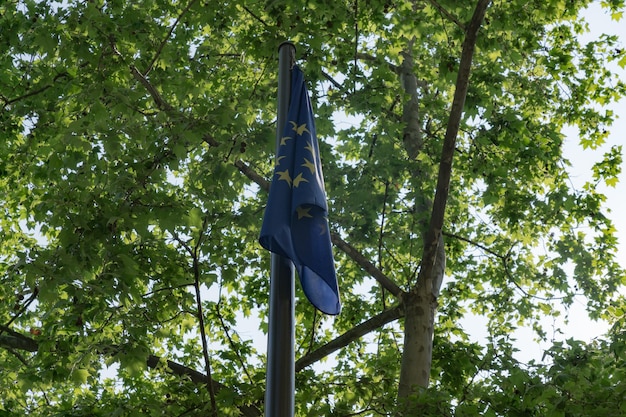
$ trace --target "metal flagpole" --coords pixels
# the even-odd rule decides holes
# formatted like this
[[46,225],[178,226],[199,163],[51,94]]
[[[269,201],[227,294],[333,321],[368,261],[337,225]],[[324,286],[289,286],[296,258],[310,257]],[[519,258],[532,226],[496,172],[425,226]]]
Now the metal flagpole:
[[[265,417],[290,417],[294,416],[295,362],[294,346],[295,342],[294,310],[295,298],[295,278],[294,267],[290,259],[271,253],[271,268],[269,306],[268,341],[266,372]],[[278,98],[277,132],[276,137],[276,149],[278,149],[284,127],[287,121],[291,84],[291,69],[295,59],[295,46],[289,42],[283,42],[279,47]]]

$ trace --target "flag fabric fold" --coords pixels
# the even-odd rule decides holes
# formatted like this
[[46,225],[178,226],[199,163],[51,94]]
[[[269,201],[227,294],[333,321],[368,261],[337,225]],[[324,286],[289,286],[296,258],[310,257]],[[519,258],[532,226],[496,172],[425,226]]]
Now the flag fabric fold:
[[304,293],[312,304],[323,313],[335,315],[340,313],[341,306],[331,246],[330,234],[327,217],[328,212],[322,170],[311,105],[302,71],[295,65],[291,71],[291,95],[287,122],[282,131],[282,135],[276,152],[275,167],[259,240],[264,248],[279,255],[290,259],[297,270]]

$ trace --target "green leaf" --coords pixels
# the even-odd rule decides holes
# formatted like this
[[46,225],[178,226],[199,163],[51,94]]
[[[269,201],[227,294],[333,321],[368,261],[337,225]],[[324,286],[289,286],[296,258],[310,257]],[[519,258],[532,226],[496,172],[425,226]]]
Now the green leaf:
[[83,384],[87,383],[88,378],[90,374],[88,370],[84,369],[73,369],[71,372],[71,377],[73,382],[77,384]]

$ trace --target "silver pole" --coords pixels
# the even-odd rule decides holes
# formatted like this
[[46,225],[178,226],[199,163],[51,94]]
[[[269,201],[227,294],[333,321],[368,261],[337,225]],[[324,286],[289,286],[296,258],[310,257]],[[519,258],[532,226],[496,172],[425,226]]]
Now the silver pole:
[[[295,279],[294,266],[290,260],[271,253],[271,266],[269,306],[268,342],[266,372],[265,417],[292,417],[294,413],[295,369],[294,365],[295,361],[294,347],[295,343],[294,307],[295,301]],[[277,132],[276,137],[276,150],[278,148],[287,119],[290,98],[291,80],[291,69],[295,58],[295,46],[289,42],[283,42],[279,47],[278,98]]]

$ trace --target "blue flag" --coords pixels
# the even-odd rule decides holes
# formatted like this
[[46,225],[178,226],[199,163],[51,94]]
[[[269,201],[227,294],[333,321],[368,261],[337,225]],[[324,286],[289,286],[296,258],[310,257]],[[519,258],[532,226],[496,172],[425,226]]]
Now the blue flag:
[[323,313],[337,315],[341,309],[327,217],[328,212],[319,152],[311,106],[301,70],[294,65],[291,77],[291,96],[287,123],[284,127],[276,155],[274,172],[259,240],[264,248],[293,261],[305,294],[311,303]]

